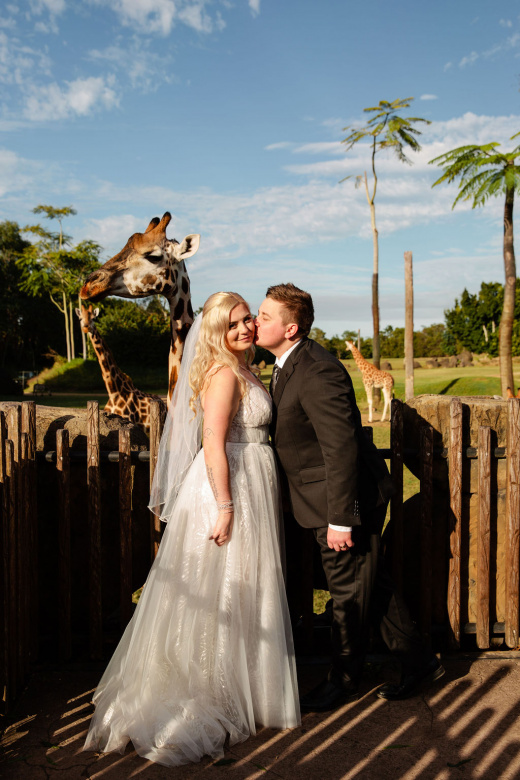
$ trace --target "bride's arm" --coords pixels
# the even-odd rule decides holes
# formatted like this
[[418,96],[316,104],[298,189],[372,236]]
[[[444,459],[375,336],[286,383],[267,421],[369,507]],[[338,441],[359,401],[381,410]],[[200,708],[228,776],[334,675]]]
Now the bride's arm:
[[217,503],[221,508],[211,537],[219,547],[230,539],[233,520],[233,509],[229,475],[229,467],[226,452],[226,441],[231,422],[237,412],[240,400],[240,387],[236,376],[232,370],[226,367],[219,370],[211,376],[205,389],[203,400],[204,411],[203,438],[204,455],[208,479]]

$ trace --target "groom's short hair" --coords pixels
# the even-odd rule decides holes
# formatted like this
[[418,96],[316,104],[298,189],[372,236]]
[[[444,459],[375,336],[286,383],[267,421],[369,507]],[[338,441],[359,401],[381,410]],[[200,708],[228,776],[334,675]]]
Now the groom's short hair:
[[314,320],[314,310],[312,298],[310,294],[302,290],[291,283],[287,283],[270,286],[267,291],[266,296],[284,305],[282,319],[285,325],[293,322],[298,325],[299,333],[306,336],[309,334]]

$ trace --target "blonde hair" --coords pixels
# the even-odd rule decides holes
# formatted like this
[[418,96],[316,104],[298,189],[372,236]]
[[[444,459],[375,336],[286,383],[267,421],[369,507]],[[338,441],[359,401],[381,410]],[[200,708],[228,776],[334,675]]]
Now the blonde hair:
[[[229,330],[230,314],[237,305],[242,304],[249,306],[242,296],[233,292],[217,292],[210,296],[204,304],[200,331],[194,359],[191,366],[189,377],[189,383],[193,393],[189,403],[194,412],[198,402],[210,369],[215,366],[216,371],[226,366],[232,369],[239,382],[242,399],[246,393],[248,388],[247,382],[239,369],[239,363],[237,358],[228,347],[227,336]],[[255,350],[253,344],[246,354],[246,365],[250,369]]]

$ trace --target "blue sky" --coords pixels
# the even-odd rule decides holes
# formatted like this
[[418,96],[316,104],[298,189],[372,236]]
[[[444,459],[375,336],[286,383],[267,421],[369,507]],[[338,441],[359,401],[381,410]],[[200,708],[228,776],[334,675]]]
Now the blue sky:
[[467,204],[450,210],[456,189],[430,187],[438,174],[428,160],[460,144],[496,141],[511,149],[510,137],[520,130],[520,12],[518,3],[476,0],[360,3],[346,0],[33,0],[3,3],[0,18],[0,218],[33,223],[32,208],[39,203],[74,206],[79,213],[66,224],[75,240],[90,238],[101,243],[105,260],[121,248],[131,233],[144,230],[151,217],[172,211],[169,237],[201,233],[201,248],[189,265],[195,307],[216,289],[236,289],[257,308],[269,284],[290,280],[314,294],[317,325],[330,335],[359,327],[365,336],[371,333],[370,294],[373,248],[365,193],[341,178],[363,172],[369,163],[366,147],[344,154],[343,128],[363,122],[363,108],[385,100],[414,96],[410,114],[431,120],[422,137],[423,148],[409,168],[390,156],[378,159],[380,181],[376,203],[380,242],[381,326],[404,324],[403,251],[413,250],[416,292],[415,327],[439,321],[465,287],[476,292],[482,281],[503,280],[501,199],[473,212]]

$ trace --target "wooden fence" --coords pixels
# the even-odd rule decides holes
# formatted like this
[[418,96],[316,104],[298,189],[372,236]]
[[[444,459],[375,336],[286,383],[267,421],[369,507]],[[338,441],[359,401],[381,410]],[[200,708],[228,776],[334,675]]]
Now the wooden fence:
[[[55,450],[36,453],[36,405],[29,401],[0,411],[0,541],[3,570],[0,597],[0,616],[4,638],[0,651],[0,681],[4,714],[8,711],[41,654],[44,634],[52,656],[66,662],[86,641],[91,659],[101,659],[108,637],[113,647],[133,612],[132,592],[143,582],[134,582],[132,537],[147,523],[147,566],[156,554],[160,539],[160,524],[155,516],[133,508],[134,469],[149,471],[149,485],[155,468],[161,431],[159,406],[153,405],[149,452],[131,452],[129,430],[120,429],[118,451],[101,452],[98,403],[88,402],[86,453],[70,450],[68,430],[57,429]],[[420,463],[419,507],[412,536],[406,523],[403,496],[403,475],[406,456],[402,402],[392,402],[391,447],[380,452],[389,460],[396,491],[391,501],[388,541],[390,564],[398,588],[404,591],[409,580],[418,595],[416,613],[424,638],[438,646],[459,648],[465,634],[475,634],[477,648],[490,648],[492,636],[501,636],[507,648],[518,649],[519,613],[520,508],[520,400],[508,401],[508,439],[506,449],[493,448],[490,428],[479,428],[478,450],[462,447],[462,403],[456,398],[452,399],[449,448],[434,452],[434,430],[422,421],[419,450],[411,453]],[[505,621],[492,623],[495,609],[490,565],[493,516],[491,502],[493,462],[505,458],[507,474],[506,511],[507,554],[505,568]],[[118,525],[118,625],[108,627],[103,608],[107,590],[102,559],[105,545],[106,523],[102,476],[107,463],[118,463],[119,517],[110,519]],[[468,530],[463,521],[462,480],[466,461],[478,458],[477,621],[463,621],[462,592],[468,569]],[[80,567],[73,562],[71,552],[78,534],[71,491],[72,463],[84,473],[88,523],[85,550],[80,539]],[[449,498],[444,524],[433,523],[434,458],[447,458],[449,474]],[[56,551],[55,589],[45,593],[45,615],[49,615],[49,599],[56,614],[56,632],[47,631],[42,616],[41,570],[44,562],[43,542]],[[310,645],[312,641],[312,548],[308,535],[302,549],[303,627]],[[42,528],[38,475],[44,467],[52,470],[56,486],[51,511],[57,514],[56,526]],[[87,606],[74,603],[74,584],[78,578],[86,578]],[[416,581],[410,571],[410,557],[419,567]],[[45,483],[51,478],[45,471]],[[79,622],[73,619],[79,610]]]

